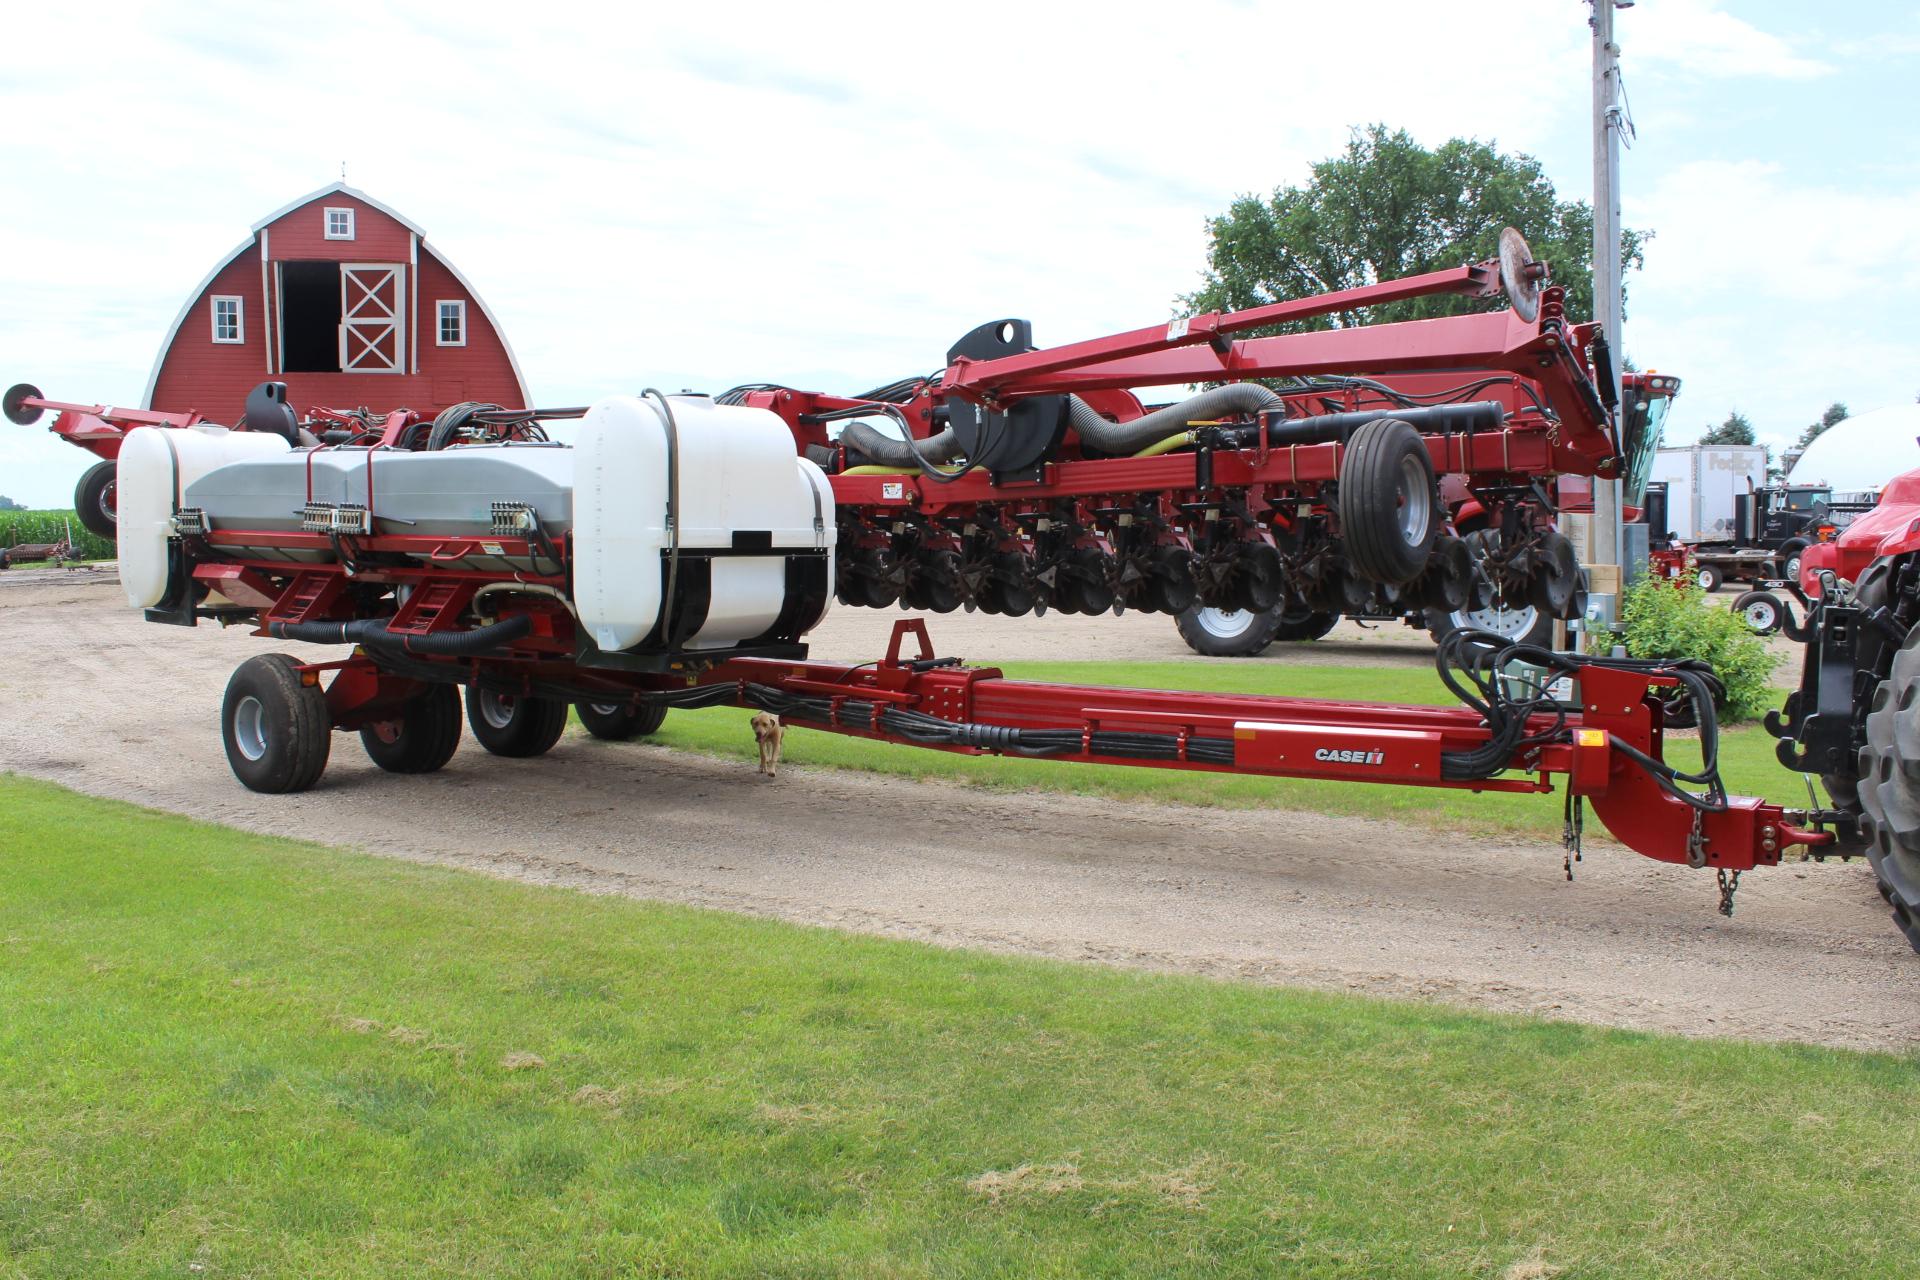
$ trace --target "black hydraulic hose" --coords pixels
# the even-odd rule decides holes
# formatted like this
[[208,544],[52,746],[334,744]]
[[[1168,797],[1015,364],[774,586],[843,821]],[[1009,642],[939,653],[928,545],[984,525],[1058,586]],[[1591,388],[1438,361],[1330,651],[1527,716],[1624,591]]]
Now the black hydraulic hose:
[[409,635],[388,631],[389,618],[293,623],[275,621],[268,624],[269,634],[276,638],[323,644],[358,644],[372,648],[393,649],[407,653],[440,656],[473,656],[483,654],[530,634],[533,624],[532,616],[520,614],[474,630]]
[[[1343,442],[1359,427],[1385,417],[1405,421],[1424,434],[1469,433],[1498,430],[1505,422],[1506,410],[1498,401],[1489,401],[1404,408],[1393,407],[1332,413],[1269,423],[1266,436],[1270,446]],[[1228,440],[1241,447],[1255,443],[1259,427],[1227,428]]]
[[1186,430],[1188,423],[1283,409],[1282,397],[1261,384],[1242,382],[1215,387],[1173,405],[1123,423],[1110,422],[1077,396],[1068,396],[1068,421],[1082,441],[1097,452],[1113,455],[1130,455]]
[[[1206,391],[1178,403],[1123,423],[1110,422],[1078,396],[1068,396],[1068,421],[1083,442],[1095,452],[1112,455],[1130,455],[1183,431],[1190,423],[1284,408],[1282,397],[1258,383],[1232,383]],[[951,428],[912,443],[883,433],[858,420],[847,422],[839,439],[850,451],[875,464],[908,468],[953,461],[962,449]]]

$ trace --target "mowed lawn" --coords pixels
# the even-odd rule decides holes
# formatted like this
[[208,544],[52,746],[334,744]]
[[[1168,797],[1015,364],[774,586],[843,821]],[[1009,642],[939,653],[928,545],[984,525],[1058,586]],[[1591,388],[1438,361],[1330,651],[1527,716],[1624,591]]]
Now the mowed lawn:
[[241,833],[0,776],[0,1276],[1394,1276],[1907,1276],[1920,1254],[1920,1059],[1676,1038],[979,954],[516,884]]
[[[814,730],[794,720],[784,756],[793,763],[855,769],[1008,789],[1065,792],[1214,806],[1275,807],[1397,819],[1457,832],[1559,837],[1563,820],[1560,798],[1531,795],[1239,776],[1190,771],[964,755],[875,742]],[[1429,665],[1415,668],[1175,662],[1110,662],[1004,663],[1000,669],[1010,678],[1045,682],[1293,696],[1374,702],[1452,705],[1456,702]],[[1720,769],[1730,791],[1803,807],[1808,795],[1804,777],[1778,764],[1774,742],[1757,723],[1722,730]],[[648,741],[679,749],[751,760],[756,752],[743,710],[720,708],[695,712],[675,711]],[[1700,765],[1697,739],[1678,735],[1669,740],[1669,759],[1692,771]]]

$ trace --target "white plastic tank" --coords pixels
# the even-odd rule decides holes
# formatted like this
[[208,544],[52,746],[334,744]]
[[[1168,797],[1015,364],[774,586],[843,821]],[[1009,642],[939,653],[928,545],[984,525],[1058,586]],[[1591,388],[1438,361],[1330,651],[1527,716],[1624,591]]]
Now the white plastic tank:
[[[596,403],[583,418],[576,441],[574,515],[574,599],[581,623],[600,650],[621,651],[640,645],[661,621],[666,565],[675,542],[682,554],[675,609],[681,624],[699,621],[684,647],[691,649],[721,648],[759,637],[791,610],[792,552],[823,562],[825,592],[814,618],[788,618],[802,633],[816,623],[832,599],[833,496],[820,468],[797,454],[792,434],[777,416],[763,409],[719,405],[703,396],[671,396],[673,431],[657,400],[617,395]],[[670,477],[677,472],[677,506],[670,530],[668,516]]]
[[172,516],[182,507],[185,488],[212,470],[234,461],[287,452],[290,446],[285,438],[268,432],[233,431],[223,427],[203,425],[186,428],[140,427],[127,434],[118,455],[116,475],[116,512],[119,576],[129,604],[137,608],[155,607],[165,597],[168,584],[167,544],[173,533]]

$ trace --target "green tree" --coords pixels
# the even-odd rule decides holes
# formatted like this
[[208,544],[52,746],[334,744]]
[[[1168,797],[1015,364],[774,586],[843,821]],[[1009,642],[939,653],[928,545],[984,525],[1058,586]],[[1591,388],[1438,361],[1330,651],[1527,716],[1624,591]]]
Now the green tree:
[[1803,451],[1814,439],[1839,422],[1850,416],[1848,406],[1841,402],[1833,402],[1823,413],[1820,420],[1805,429],[1797,442],[1796,449]]
[[1752,424],[1745,414],[1735,410],[1719,426],[1708,429],[1701,437],[1699,443],[1712,445],[1719,444],[1752,445],[1757,442]]
[[5,495],[0,495],[0,511],[6,511],[25,510],[26,508]]
[[[1526,235],[1536,257],[1550,265],[1554,281],[1567,289],[1569,315],[1584,320],[1593,312],[1591,269],[1592,209],[1585,201],[1561,201],[1538,161],[1524,154],[1506,154],[1479,140],[1455,138],[1430,151],[1405,132],[1377,124],[1355,131],[1343,153],[1314,165],[1309,184],[1276,188],[1269,199],[1250,194],[1237,197],[1225,214],[1209,219],[1208,265],[1202,288],[1180,301],[1194,311],[1238,309],[1486,260],[1496,255],[1499,231],[1510,224]],[[1441,295],[1367,308],[1367,323],[1414,319],[1500,307],[1505,301]],[[1630,270],[1643,265],[1646,232],[1623,230],[1623,260]],[[1298,328],[1329,328],[1362,322],[1356,311],[1308,321]]]

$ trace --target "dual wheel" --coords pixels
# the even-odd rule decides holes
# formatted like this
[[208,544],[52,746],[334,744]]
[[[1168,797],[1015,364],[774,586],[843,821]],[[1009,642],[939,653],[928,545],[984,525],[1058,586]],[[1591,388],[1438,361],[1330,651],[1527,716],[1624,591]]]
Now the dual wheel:
[[[329,761],[333,723],[324,690],[287,654],[265,654],[244,662],[229,681],[222,707],[223,738],[229,765],[242,784],[254,791],[281,795],[306,790],[317,782]],[[429,684],[392,717],[360,729],[361,742],[372,762],[390,773],[421,774],[437,771],[451,761],[461,738],[462,696],[453,685]],[[477,741],[492,755],[527,759],[547,753],[564,734],[570,705],[558,699],[504,695],[472,687],[465,695],[465,718]],[[665,709],[641,703],[582,704],[578,707],[584,724],[595,737],[622,741],[654,731],[664,719]]]

